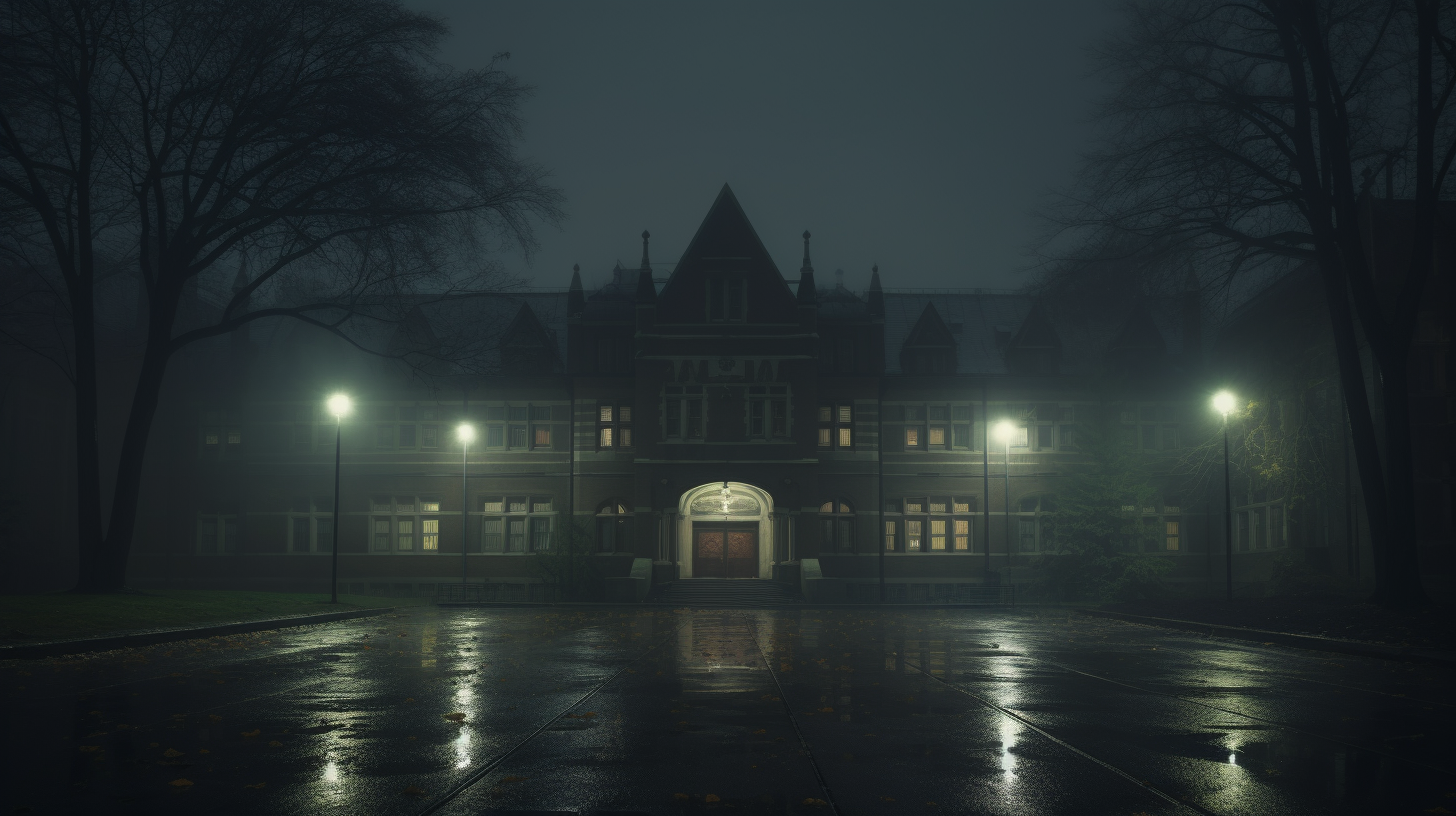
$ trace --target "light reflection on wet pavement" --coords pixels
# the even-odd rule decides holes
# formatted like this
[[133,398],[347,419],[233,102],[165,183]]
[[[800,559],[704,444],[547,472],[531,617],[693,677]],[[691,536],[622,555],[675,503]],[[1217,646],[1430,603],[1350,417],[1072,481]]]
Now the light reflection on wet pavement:
[[1456,714],[1440,670],[1423,666],[1230,643],[1055,611],[903,610],[670,611],[620,608],[414,610],[378,618],[71,658],[1,662],[6,813],[238,814],[471,814],[500,810],[816,813],[1248,813],[1321,814],[1456,812],[1456,750],[1449,739]]

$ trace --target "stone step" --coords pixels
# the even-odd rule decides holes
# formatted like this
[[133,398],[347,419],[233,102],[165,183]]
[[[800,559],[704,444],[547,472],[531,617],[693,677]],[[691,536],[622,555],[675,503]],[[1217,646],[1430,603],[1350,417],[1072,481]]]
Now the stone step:
[[648,598],[649,602],[698,607],[729,608],[762,608],[803,603],[803,599],[793,586],[773,581],[749,579],[686,579],[657,586]]

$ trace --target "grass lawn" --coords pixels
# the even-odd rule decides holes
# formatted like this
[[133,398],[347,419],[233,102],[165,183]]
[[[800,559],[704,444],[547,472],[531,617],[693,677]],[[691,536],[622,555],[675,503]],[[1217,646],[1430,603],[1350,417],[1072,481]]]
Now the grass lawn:
[[329,604],[327,594],[196,590],[154,590],[131,594],[99,595],[60,593],[33,595],[0,595],[0,644],[12,645],[22,643],[98,636],[136,630],[180,627],[392,606],[410,606],[424,603],[423,599],[378,597],[340,594],[338,605]]

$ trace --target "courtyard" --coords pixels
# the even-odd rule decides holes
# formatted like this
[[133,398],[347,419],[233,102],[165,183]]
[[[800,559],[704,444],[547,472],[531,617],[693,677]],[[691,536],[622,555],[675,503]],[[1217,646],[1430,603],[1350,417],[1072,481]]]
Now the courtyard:
[[421,607],[366,619],[66,658],[1,662],[6,813],[468,814],[531,811],[612,813],[1301,814],[1449,812],[1456,809],[1456,753],[1447,737],[1456,721],[1439,669],[1420,665],[1221,641],[1053,610],[875,609],[681,610],[622,607],[552,607],[443,610]]

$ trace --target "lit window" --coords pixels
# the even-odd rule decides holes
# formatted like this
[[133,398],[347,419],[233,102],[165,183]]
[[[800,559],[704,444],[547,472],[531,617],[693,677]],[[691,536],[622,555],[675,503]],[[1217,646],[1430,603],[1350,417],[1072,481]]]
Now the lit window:
[[422,499],[420,505],[420,512],[440,512],[440,501],[437,499]]
[[929,429],[929,444],[933,446],[941,446],[945,445],[946,439],[945,430],[945,426],[931,426]]
[[229,429],[227,433],[227,444],[232,445],[236,445],[241,444],[242,436],[240,429]]
[[838,432],[838,446],[841,448],[852,448],[852,430],[849,428],[840,428]]
[[402,551],[413,550],[414,519],[400,519],[397,523],[398,528],[397,543],[397,548]]
[[536,426],[534,430],[534,447],[549,447],[551,443],[551,431],[549,427]]
[[604,448],[608,448],[613,446],[613,428],[608,427],[600,429],[600,446]]
[[421,522],[421,535],[422,549],[428,551],[438,551],[438,545],[439,519],[423,519]]
[[905,428],[905,447],[910,448],[920,447],[920,429],[915,427]]
[[906,520],[906,550],[913,553],[921,550],[921,539],[923,522],[920,520]]

